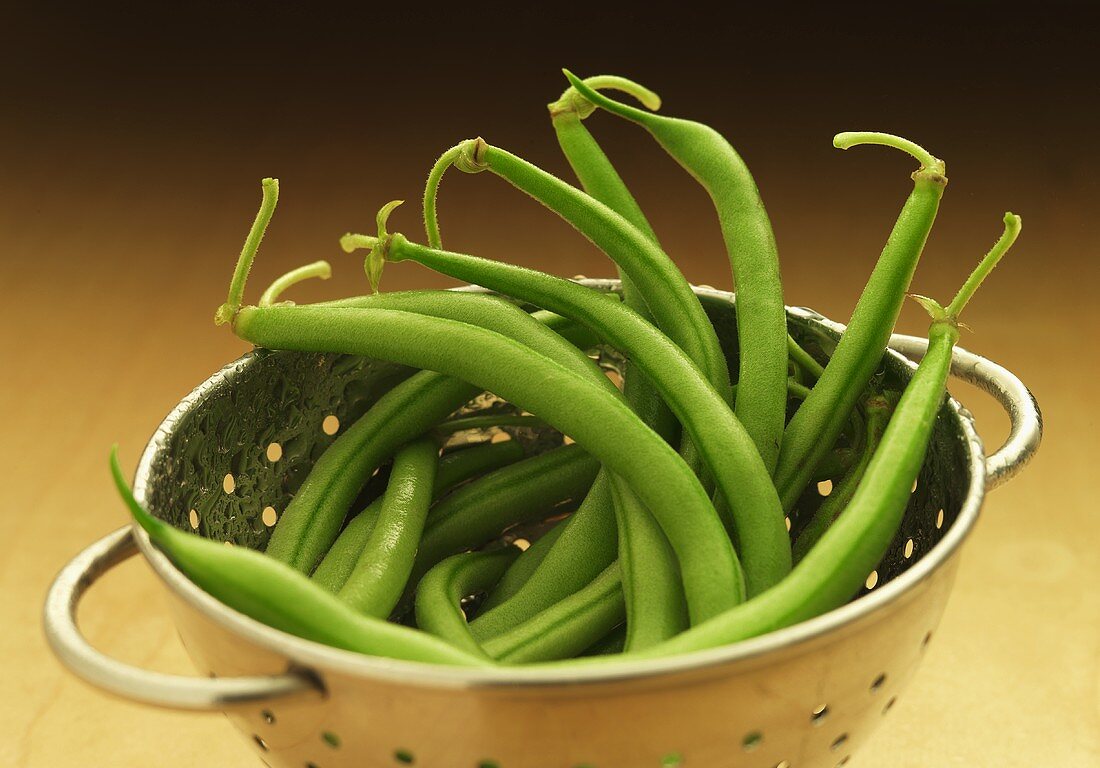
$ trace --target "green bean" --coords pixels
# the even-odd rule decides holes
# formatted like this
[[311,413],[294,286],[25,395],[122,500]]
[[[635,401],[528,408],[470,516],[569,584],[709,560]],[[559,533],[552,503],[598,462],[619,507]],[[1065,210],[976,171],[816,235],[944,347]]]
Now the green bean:
[[558,522],[535,541],[514,561],[499,581],[487,595],[478,607],[479,615],[506,601],[522,589],[553,549],[554,545],[566,530],[567,522],[574,518],[575,514]]
[[507,466],[523,458],[525,451],[521,444],[513,440],[480,444],[446,451],[439,459],[433,491],[433,499],[438,499],[459,485],[481,474]]
[[458,417],[444,422],[436,426],[432,431],[438,435],[448,435],[463,431],[488,429],[507,426],[534,429],[546,429],[546,423],[536,417],[529,415],[506,413],[492,413]]
[[736,414],[751,435],[769,471],[775,469],[785,424],[784,382],[787,377],[787,326],[777,250],[772,229],[758,190],[743,160],[720,134],[701,123],[654,114],[610,100],[567,71],[566,75],[573,87],[596,106],[645,127],[668,154],[683,166],[708,192],[717,211],[737,290],[739,368]]
[[[684,276],[658,245],[621,216],[590,196],[518,157],[477,138],[460,143],[441,157],[436,166],[443,169],[451,165],[467,172],[489,170],[540,202],[567,221],[611,258],[632,280],[658,324],[701,368],[719,393],[728,399],[730,383],[727,365],[714,329]],[[440,247],[434,202],[440,174],[433,169],[425,195],[425,218],[429,232],[429,245]],[[378,276],[382,263],[368,258],[368,275]],[[384,228],[380,228],[380,237],[385,238]]]
[[511,598],[487,604],[469,626],[473,636],[482,642],[526,621],[582,588],[615,560],[617,541],[616,522],[611,491],[610,473],[600,471],[589,493],[573,516],[562,525],[561,537],[526,581]]
[[488,656],[505,664],[520,664],[569,658],[577,655],[604,637],[626,618],[618,564],[613,564],[582,589],[505,633],[485,641],[482,646]]
[[585,650],[581,655],[587,657],[594,657],[614,655],[623,653],[625,648],[626,636],[626,624],[621,624],[613,630],[606,636]]
[[627,624],[626,651],[643,650],[680,633],[690,625],[682,585],[678,579],[652,576],[677,572],[677,560],[661,528],[627,485],[615,476],[611,486],[619,532],[618,564],[621,578]]
[[886,427],[893,406],[885,395],[876,394],[864,399],[864,409],[866,413],[865,434],[860,458],[849,470],[823,501],[809,521],[800,531],[792,548],[793,559],[797,563],[817,542],[826,529],[834,522],[851,501]]
[[[311,576],[315,583],[334,594],[342,588],[354,569],[366,545],[382,503],[379,497],[351,520],[345,527]],[[514,440],[498,443],[488,443],[468,448],[448,452],[439,459],[433,491],[433,498],[438,498],[456,486],[480,474],[515,462],[524,456],[523,447]]]
[[438,455],[437,445],[432,438],[422,438],[408,444],[397,452],[385,494],[375,522],[353,571],[336,596],[362,613],[384,619],[390,614],[404,590],[411,571],[431,501]]
[[[442,251],[411,243],[397,232],[382,239],[352,234],[341,240],[345,248],[373,247],[368,259],[398,261],[408,259],[458,279],[467,280],[567,316],[595,330],[606,341],[626,354],[661,393],[696,445],[730,505],[733,517],[724,521],[738,545],[750,597],[780,580],[790,569],[790,545],[779,500],[770,477],[750,437],[720,395],[676,344],[629,308],[583,286],[536,271],[466,255]],[[677,547],[658,507],[645,502],[665,531],[682,564],[688,552]]]
[[617,397],[620,393],[586,354],[514,304],[500,297],[470,292],[431,290],[418,290],[375,294],[319,304],[314,307],[335,307],[397,310],[472,324],[507,336],[568,368],[589,376]]
[[920,168],[912,174],[915,187],[905,203],[879,259],[858,301],[848,325],[812,392],[795,414],[787,428],[775,478],[785,509],[791,509],[823,456],[833,445],[862,392],[879,366],[936,214],[946,183],[944,163],[913,143],[895,136],[871,133],[841,133],[833,141],[840,148],[870,143],[887,145],[908,153],[920,162]]
[[[618,532],[620,572],[624,583],[629,628],[628,647],[642,647],[673,634],[687,625],[687,617],[676,559],[652,514],[616,478],[614,500]],[[559,144],[586,193],[624,218],[656,246],[660,245],[653,229],[618,173],[581,120],[595,108],[571,87],[549,108]],[[628,358],[623,391],[627,400],[644,421],[668,439],[675,436],[678,426],[668,407],[652,384],[639,374]],[[602,76],[585,81],[592,87],[618,88],[637,97],[651,109],[659,107],[660,101],[656,95],[623,78]],[[619,267],[623,301],[648,321],[655,322],[644,297],[626,271]],[[712,480],[704,471],[702,458],[690,439],[682,441],[681,454],[711,492]],[[637,577],[643,577],[645,587],[634,583]]]
[[[595,382],[499,334],[464,323],[393,310],[297,306],[262,307],[244,307],[235,314],[234,329],[239,337],[266,348],[345,352],[442,372],[471,382],[540,417],[584,447],[611,471],[624,477],[661,524],[678,556],[692,620],[698,622],[736,603],[742,590],[738,560],[702,486],[674,450],[640,420],[627,405]],[[633,447],[630,453],[622,451],[623,444]]]
[[416,623],[419,629],[443,639],[457,648],[475,656],[489,657],[471,635],[461,605],[462,599],[488,590],[500,580],[505,571],[520,552],[516,547],[510,546],[496,551],[463,553],[447,558],[430,569],[420,581],[416,591],[415,606]]
[[645,652],[640,655],[661,656],[724,645],[806,620],[844,604],[863,586],[865,578],[884,556],[903,518],[912,487],[924,463],[925,454],[945,393],[954,347],[959,335],[959,315],[977,288],[1013,243],[1022,225],[1018,216],[1005,214],[1005,232],[945,309],[927,297],[916,297],[931,314],[928,349],[901,396],[894,413],[856,491],[845,510],[779,585],[760,596]]
[[420,576],[444,558],[470,548],[481,546],[513,524],[539,521],[551,515],[557,506],[572,499],[579,499],[589,490],[599,468],[598,461],[578,446],[571,445],[554,449],[485,475],[454,492],[432,508],[409,581],[410,589],[414,589]]
[[531,316],[581,350],[591,350],[602,342],[590,329],[569,319],[545,310],[539,310],[531,313]]
[[354,570],[372,532],[382,504],[382,497],[376,499],[347,523],[310,577],[320,587],[335,594],[343,587]]
[[794,338],[788,335],[787,340],[788,355],[791,362],[799,369],[808,374],[816,382],[824,371],[824,367],[813,357],[801,347]]
[[116,446],[111,455],[111,468],[116,486],[136,522],[147,531],[152,541],[195,584],[230,608],[276,629],[309,640],[342,649],[389,658],[463,666],[488,666],[484,659],[459,650],[426,633],[359,614],[295,570],[258,552],[241,547],[231,547],[178,530],[149,514],[133,496],[119,465]]

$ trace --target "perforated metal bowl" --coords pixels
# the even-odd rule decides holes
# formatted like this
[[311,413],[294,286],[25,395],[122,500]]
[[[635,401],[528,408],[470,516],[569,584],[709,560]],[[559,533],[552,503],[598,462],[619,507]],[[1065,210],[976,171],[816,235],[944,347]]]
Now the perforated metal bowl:
[[[87,682],[129,699],[172,708],[225,711],[267,764],[284,768],[321,768],[416,765],[426,768],[723,768],[830,768],[844,764],[899,697],[934,634],[953,581],[960,547],[975,522],[986,489],[1002,482],[1022,466],[1038,446],[1042,428],[1039,410],[1027,389],[1009,371],[963,350],[956,350],[953,373],[992,392],[1012,416],[1012,432],[1005,446],[987,459],[968,412],[951,398],[941,408],[927,458],[897,538],[864,589],[850,604],[808,622],[735,645],[668,659],[570,671],[530,669],[466,670],[374,658],[330,648],[279,632],[235,612],[196,587],[160,553],[139,528],[123,527],[82,552],[58,576],[44,607],[47,637],[60,660]],[[410,371],[397,366],[348,356],[256,351],[229,365],[195,390],[165,420],[144,452],[135,480],[136,495],[153,513],[177,526],[242,546],[262,547],[270,525],[336,432]],[[86,589],[112,566],[140,551],[165,584],[181,639],[204,678],[181,678],[135,669],[101,654],[86,643],[75,625],[75,607]],[[806,309],[789,309],[791,331],[809,350],[828,355],[842,327]],[[921,339],[897,336],[883,362],[883,382],[900,386],[911,374],[912,362],[925,349]],[[731,358],[736,357],[736,331],[731,294],[697,288]],[[792,515],[794,530],[821,500],[811,488]],[[614,281],[584,281],[597,289],[614,290]]]

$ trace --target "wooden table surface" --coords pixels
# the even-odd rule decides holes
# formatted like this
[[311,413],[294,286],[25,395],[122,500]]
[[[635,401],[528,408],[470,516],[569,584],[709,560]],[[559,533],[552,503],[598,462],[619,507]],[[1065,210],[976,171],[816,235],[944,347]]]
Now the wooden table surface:
[[[303,300],[363,290],[356,259],[339,254],[333,239],[393,195],[416,199],[426,160],[439,151],[440,135],[402,137],[401,150],[367,155],[369,135],[351,157],[350,128],[332,145],[295,136],[283,146],[264,130],[198,158],[215,132],[193,125],[186,136],[135,122],[125,134],[78,141],[59,120],[24,125],[5,161],[5,182],[0,188],[0,360],[0,464],[6,477],[0,564],[0,765],[32,768],[250,766],[260,762],[222,716],[161,711],[109,698],[62,670],[44,644],[39,617],[46,587],[61,566],[81,549],[128,520],[107,477],[108,448],[118,441],[125,466],[132,468],[154,427],[181,397],[245,346],[211,322],[259,195],[254,181],[274,170],[284,176],[283,203],[257,264],[252,296],[274,276],[305,261],[328,256],[339,269],[332,284],[298,289]],[[1024,237],[968,309],[966,346],[1010,367],[1033,389],[1045,412],[1047,436],[1038,456],[1024,474],[990,496],[964,555],[946,616],[918,674],[851,768],[954,766],[1096,766],[1100,757],[1100,534],[1096,380],[1097,208],[1100,196],[1084,183],[1096,165],[966,164],[976,140],[948,156],[963,158],[914,289],[943,298],[998,234],[1000,213],[1008,203],[1025,216]],[[820,155],[804,154],[796,174],[766,155],[754,169],[768,186],[784,258],[787,300],[843,319],[848,313],[905,192],[907,166],[896,158],[860,160],[865,186],[831,184],[841,172],[824,146]],[[92,591],[81,613],[81,625],[94,645],[122,661],[164,672],[192,672],[166,611],[162,587],[139,558],[121,566]],[[446,232],[455,241],[565,274],[608,274],[607,262],[531,203],[511,196],[509,226],[482,227],[498,200],[479,191],[493,182],[462,178],[448,182]],[[685,179],[679,187],[642,190],[648,202],[673,206],[654,220],[671,253],[704,253],[684,266],[693,281],[728,287],[721,247],[702,197]],[[967,386],[956,386],[991,445],[1005,435],[1005,420],[991,400]],[[447,285],[442,279],[405,265],[393,266],[386,288]],[[907,308],[900,330],[920,333],[926,325],[917,309]],[[697,218],[676,208],[679,194],[699,204]],[[349,164],[370,162],[368,182],[347,172]],[[413,211],[393,217],[406,231],[417,228]],[[550,221],[532,236],[534,222]]]

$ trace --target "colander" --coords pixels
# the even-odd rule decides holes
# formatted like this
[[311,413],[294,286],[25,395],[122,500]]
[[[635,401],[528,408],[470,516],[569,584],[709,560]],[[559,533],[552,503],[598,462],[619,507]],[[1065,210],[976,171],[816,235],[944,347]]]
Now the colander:
[[[976,520],[986,490],[1010,478],[1036,451],[1042,432],[1041,414],[1029,390],[1006,369],[956,348],[952,373],[989,391],[1011,416],[1011,434],[1003,447],[987,458],[969,413],[954,399],[946,398],[900,531],[883,560],[851,603],[808,622],[734,645],[667,659],[579,669],[460,669],[375,658],[330,648],[274,630],[228,608],[192,584],[136,527],[125,526],[85,549],[60,572],[46,599],[44,629],[54,652],[71,671],[93,685],[131,700],[177,709],[224,711],[267,764],[281,768],[377,768],[407,765],[435,768],[826,768],[843,765],[888,713],[916,669],[936,629],[953,582],[961,546]],[[263,547],[275,518],[342,423],[346,425],[410,370],[361,357],[256,350],[225,367],[185,398],[159,427],[142,456],[135,478],[135,494],[154,514],[183,529],[250,548]],[[165,585],[180,638],[203,678],[165,675],[127,666],[93,649],[79,633],[74,616],[83,593],[110,568],[140,551]],[[788,308],[790,331],[812,354],[829,355],[843,327],[805,308]],[[918,337],[894,336],[879,377],[883,385],[902,386],[925,347]],[[732,293],[697,288],[727,353],[735,362],[737,338]],[[811,487],[790,517],[794,532],[821,501],[821,490]],[[593,289],[617,290],[617,281],[584,280]],[[472,408],[500,406],[483,397]]]

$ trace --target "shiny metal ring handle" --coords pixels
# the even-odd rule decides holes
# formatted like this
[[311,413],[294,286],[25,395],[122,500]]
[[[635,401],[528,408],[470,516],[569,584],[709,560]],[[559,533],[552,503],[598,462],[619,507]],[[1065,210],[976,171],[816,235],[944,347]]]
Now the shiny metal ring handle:
[[[1034,396],[1018,377],[1005,368],[987,359],[959,347],[954,347],[951,374],[977,386],[994,397],[1006,410],[1010,419],[1010,433],[1003,445],[985,459],[987,490],[999,486],[1019,472],[1030,460],[1038,449],[1043,433],[1042,415]],[[894,333],[889,346],[909,359],[920,360],[927,351],[927,339]]]
[[318,696],[322,693],[318,682],[306,673],[290,672],[272,676],[211,679],[171,675],[136,668],[105,655],[90,645],[78,628],[76,614],[80,600],[90,587],[112,568],[139,552],[130,526],[126,526],[106,536],[85,549],[65,566],[51,585],[45,602],[43,619],[46,638],[55,655],[72,672],[95,687],[130,700],[167,708],[197,711],[225,710],[300,695]]

